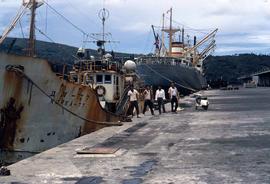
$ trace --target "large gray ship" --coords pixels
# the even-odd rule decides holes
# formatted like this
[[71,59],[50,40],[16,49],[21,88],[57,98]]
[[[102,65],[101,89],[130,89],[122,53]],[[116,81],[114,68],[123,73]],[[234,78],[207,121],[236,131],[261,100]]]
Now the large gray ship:
[[[164,25],[165,19],[165,14],[163,14],[163,22],[161,32],[159,35],[152,24],[152,27],[155,40],[155,54],[148,56],[144,56],[136,58],[137,66],[137,72],[146,85],[152,86],[155,90],[159,85],[165,88],[168,88],[171,82],[175,82],[180,91],[180,93],[184,95],[189,94],[193,92],[198,91],[207,87],[207,83],[203,75],[203,62],[213,51],[216,45],[215,42],[215,38],[217,31],[217,29],[205,35],[201,40],[197,42],[196,36],[194,36],[194,43],[192,46],[188,43],[185,42],[185,32],[184,28],[174,28],[172,24],[173,23],[172,14],[172,8],[167,12],[170,13],[170,24],[168,28]],[[168,34],[169,42],[166,46],[165,42],[165,34]]]

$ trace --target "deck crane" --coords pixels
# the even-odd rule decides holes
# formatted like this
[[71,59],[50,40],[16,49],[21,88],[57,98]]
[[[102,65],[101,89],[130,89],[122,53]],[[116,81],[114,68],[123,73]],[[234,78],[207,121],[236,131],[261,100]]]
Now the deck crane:
[[159,35],[155,32],[154,25],[150,26],[152,27],[152,30],[154,35],[155,41],[154,46],[155,44],[155,52],[156,56],[159,56],[160,54],[160,50],[159,39]]
[[27,3],[25,6],[21,6],[21,7],[17,14],[11,23],[4,31],[1,37],[0,38],[0,45],[1,45],[8,35],[14,28],[20,19],[26,11],[28,6],[29,6],[30,3]]
[[198,54],[197,51],[198,48],[205,43],[211,39],[213,39],[215,37],[218,30],[219,29],[216,29],[207,35],[195,45],[191,48],[184,52],[184,55],[186,55],[190,53],[193,53],[193,66],[196,66],[201,59],[203,58],[205,59],[206,57],[204,56],[208,54],[214,47],[215,49],[215,40],[212,40],[208,45],[202,52]]
[[34,56],[35,46],[35,10],[42,5],[43,5],[43,1],[39,0],[23,0],[23,2],[20,9],[15,17],[11,23],[4,31],[2,35],[2,37],[0,37],[0,45],[2,44],[7,37],[9,33],[13,30],[24,14],[26,13],[27,9],[30,9],[31,11],[30,30],[28,48],[28,56]]
[[203,60],[209,56],[215,48],[216,46],[215,40],[212,40],[212,41],[199,55],[199,59]]

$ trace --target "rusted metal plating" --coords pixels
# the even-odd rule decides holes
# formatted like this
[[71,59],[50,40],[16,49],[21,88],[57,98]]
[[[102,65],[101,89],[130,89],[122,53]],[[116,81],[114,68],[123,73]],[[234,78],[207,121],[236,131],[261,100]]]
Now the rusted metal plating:
[[[8,54],[0,54],[0,60],[2,79],[0,82],[0,87],[2,90],[0,101],[1,105],[0,132],[0,151],[8,152],[4,156],[12,161],[18,158],[26,156],[30,153],[40,152],[62,143],[66,142],[80,136],[97,130],[107,126],[121,125],[121,117],[106,111],[101,107],[96,92],[90,87],[73,83],[60,79],[51,69],[50,65],[47,61],[36,58],[32,58],[19,56],[15,56]],[[14,151],[14,156],[10,153]]]
[[7,104],[4,108],[0,109],[1,118],[0,121],[0,149],[8,149],[12,147],[14,140],[16,132],[16,128],[17,126],[16,124],[18,119],[20,119],[20,115],[23,110],[24,107],[21,105],[18,107],[17,108],[15,104],[16,100],[15,99],[11,97]]

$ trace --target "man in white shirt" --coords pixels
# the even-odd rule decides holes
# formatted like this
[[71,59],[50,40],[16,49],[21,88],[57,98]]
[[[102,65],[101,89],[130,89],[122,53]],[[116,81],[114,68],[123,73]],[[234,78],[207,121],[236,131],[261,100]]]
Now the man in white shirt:
[[154,115],[153,106],[152,99],[153,99],[152,95],[153,97],[152,91],[149,86],[146,86],[146,88],[143,93],[144,97],[144,106],[143,113],[144,115],[147,107],[148,105],[149,107],[149,108],[151,112],[152,115]]
[[131,109],[129,109],[132,114],[133,117],[133,113],[134,107],[135,107],[137,115],[137,118],[140,118],[139,113],[138,101],[139,97],[138,99],[139,94],[137,90],[132,87],[134,86],[131,86],[129,91],[128,92],[129,100],[130,104],[129,108]]
[[156,90],[155,99],[158,103],[159,114],[161,114],[161,105],[163,109],[163,113],[167,112],[165,111],[164,100],[166,99],[165,96],[165,92],[162,88],[161,90],[161,86],[159,86],[157,92]]
[[[179,94],[178,96],[178,91],[176,87],[175,86],[174,81],[173,83],[172,81],[171,86],[168,91],[171,102],[171,110],[172,112],[176,112],[176,111],[178,107],[178,98]],[[175,103],[175,107],[174,105]]]

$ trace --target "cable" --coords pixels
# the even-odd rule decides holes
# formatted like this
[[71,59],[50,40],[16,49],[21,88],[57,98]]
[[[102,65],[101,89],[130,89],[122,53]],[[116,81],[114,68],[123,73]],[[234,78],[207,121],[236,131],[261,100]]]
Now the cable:
[[147,67],[152,71],[164,79],[170,82],[175,82],[175,84],[179,86],[180,87],[187,89],[194,92],[199,91],[185,86],[178,83],[174,81],[173,81],[167,77],[158,72],[148,65],[146,64],[142,64]]
[[[56,43],[54,40],[47,35],[41,30],[36,27],[34,28],[38,31],[40,31],[38,32],[44,36],[53,43],[56,44],[57,47],[61,49],[63,49],[63,50],[67,55],[72,54],[66,50],[66,49],[61,46],[61,44]],[[75,66],[67,63],[63,64],[71,67],[72,67]],[[78,60],[78,58],[72,55],[74,58]]]
[[22,37],[25,38],[25,37],[21,23],[21,20],[19,20],[20,30],[21,28]]
[[39,34],[40,33],[53,43],[55,43],[52,39],[39,29],[36,27],[35,28],[38,32],[39,30]]
[[54,103],[58,106],[62,108],[64,110],[68,112],[74,116],[89,123],[99,124],[99,125],[116,126],[120,126],[123,124],[118,122],[117,123],[109,122],[102,122],[94,120],[90,120],[83,117],[70,110],[62,105],[49,95],[40,87],[29,77],[20,69],[17,68],[11,65],[6,66],[6,68],[7,71],[15,72],[17,75],[22,77],[26,79],[32,83],[38,90],[46,96]]
[[[45,16],[45,31],[47,34],[48,22],[48,5],[46,5]],[[50,1],[48,0],[47,0],[48,2]]]
[[99,40],[87,33],[76,25],[69,20],[63,15],[50,5],[44,0],[42,0],[46,5],[58,15],[68,23],[80,32],[84,34],[82,35],[88,35],[86,36],[90,37],[95,40]]
[[[212,29],[199,29],[193,28],[177,21],[173,20],[172,19],[173,22],[183,27],[185,27],[186,30],[191,30],[189,31],[197,32],[203,34],[209,34],[206,32],[203,31],[208,31]],[[165,17],[168,21],[170,18],[166,16]]]
[[70,0],[65,0],[66,3],[72,8],[78,12],[78,14],[81,14],[83,18],[87,17],[88,21],[89,20],[97,26],[98,26],[98,24],[90,18],[90,16],[84,12],[83,12],[75,6],[71,4],[73,3],[70,2]]
[[2,44],[5,39],[12,30],[13,30],[17,23],[24,14],[27,8],[30,3],[29,1],[25,6],[21,6],[21,7],[17,14],[9,26],[10,27],[7,27],[4,31],[2,35],[2,37],[0,37],[0,44]]

